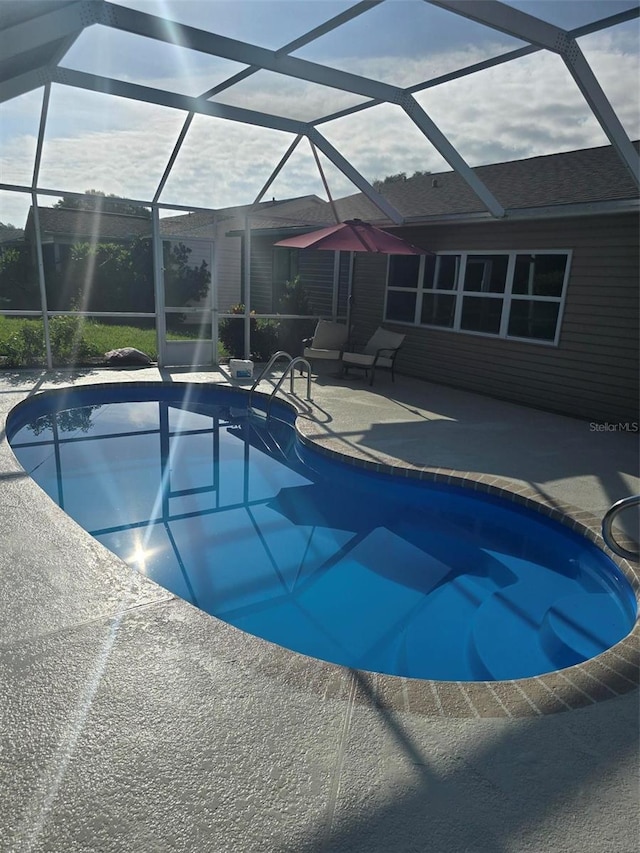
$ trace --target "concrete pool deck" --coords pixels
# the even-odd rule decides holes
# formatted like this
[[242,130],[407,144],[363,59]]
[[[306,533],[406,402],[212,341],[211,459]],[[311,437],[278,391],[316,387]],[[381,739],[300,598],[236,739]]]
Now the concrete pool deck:
[[[557,688],[542,686],[544,701],[512,682],[509,694],[521,693],[520,706],[510,706],[499,682],[479,694],[460,685],[426,682],[431,706],[410,680],[370,676],[306,659],[240,632],[199,611],[126,567],[57,508],[21,470],[6,443],[3,423],[8,410],[32,393],[64,385],[116,381],[228,381],[227,374],[146,369],[0,373],[0,710],[0,851],[111,851],[365,852],[512,853],[559,851],[635,853],[639,840],[637,632],[617,651],[621,666],[615,676],[556,674]],[[478,472],[525,486],[551,504],[570,504],[599,518],[615,499],[640,491],[637,434],[533,410],[428,383],[382,375],[371,390],[360,378],[319,377],[313,383],[306,428],[323,445],[377,462]],[[304,380],[296,379],[296,391],[304,394]]]

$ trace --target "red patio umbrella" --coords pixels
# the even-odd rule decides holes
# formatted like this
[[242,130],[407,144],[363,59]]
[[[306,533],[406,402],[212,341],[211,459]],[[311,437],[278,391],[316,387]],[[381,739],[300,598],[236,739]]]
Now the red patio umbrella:
[[281,247],[338,251],[347,251],[405,255],[433,254],[427,250],[417,247],[405,240],[359,219],[353,219],[318,230],[279,241],[275,245]]
[[[275,246],[291,248],[336,251],[376,253],[390,255],[432,255],[433,253],[428,250],[417,247],[405,240],[359,219],[353,219],[298,236],[285,239],[275,243]],[[351,321],[354,256],[352,254],[349,275],[347,305],[347,326],[350,327]]]

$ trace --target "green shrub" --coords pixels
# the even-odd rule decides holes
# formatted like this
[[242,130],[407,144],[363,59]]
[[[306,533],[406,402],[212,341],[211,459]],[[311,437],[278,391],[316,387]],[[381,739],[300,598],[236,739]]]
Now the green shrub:
[[[280,321],[278,348],[287,352],[293,356],[300,355],[302,351],[302,339],[312,336],[316,325],[316,320],[300,320],[288,319]],[[284,314],[292,314],[309,315],[315,313],[305,286],[297,274],[294,278],[285,282],[283,291],[280,297],[278,310]]]
[[50,319],[49,328],[52,358],[56,365],[73,365],[101,354],[95,346],[84,338],[85,324],[83,318],[71,316],[57,316]]
[[[267,361],[273,353],[279,349],[279,321],[270,319],[258,319],[253,316],[255,312],[251,312],[250,328],[251,348],[251,357],[257,361]],[[238,315],[238,319],[227,318],[221,319],[219,326],[219,337],[225,351],[233,358],[244,358],[244,322],[243,318],[245,309],[243,304],[231,306],[230,313]]]
[[43,364],[45,360],[45,349],[43,329],[42,324],[37,321],[18,321],[10,324],[6,322],[6,329],[10,330],[8,335],[4,336],[4,340],[0,344],[0,353],[3,357],[4,364],[10,367],[31,366]]

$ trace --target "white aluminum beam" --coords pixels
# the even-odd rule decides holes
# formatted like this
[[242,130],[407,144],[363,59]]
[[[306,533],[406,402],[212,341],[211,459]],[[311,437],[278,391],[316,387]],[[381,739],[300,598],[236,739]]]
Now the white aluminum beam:
[[425,0],[431,4],[529,43],[554,51],[559,49],[559,43],[566,35],[564,30],[497,0]]
[[[306,135],[383,213],[398,225],[402,220],[401,214],[380,194],[365,179],[315,128],[301,122],[190,97],[112,79],[61,68],[53,71],[52,78],[54,82],[179,109],[248,124],[272,128],[286,132]],[[410,116],[424,133],[435,137],[434,145],[469,184],[472,189],[495,216],[505,215],[503,209],[486,188],[411,96],[404,96],[412,102],[408,109]]]
[[0,103],[8,101],[40,87],[50,82],[50,72],[47,66],[41,67],[11,78],[0,83]]
[[298,135],[293,141],[272,172],[253,202],[252,208],[257,206],[292,154],[302,139],[302,135]]
[[44,139],[50,98],[51,85],[47,84],[44,89],[40,120],[37,141],[32,179],[32,189],[34,192],[39,182],[39,177]]
[[[173,22],[169,28],[164,19],[105,2],[103,6],[105,13],[102,22],[115,28],[241,62],[308,81],[392,103],[401,105],[419,128],[451,164],[456,163],[460,165],[462,177],[476,194],[478,186],[482,188],[480,198],[485,205],[489,199],[489,210],[495,215],[504,215],[503,209],[485,186],[476,178],[457,152],[414,100],[407,102],[407,94],[398,87],[327,67]],[[366,182],[367,190],[363,189],[376,205],[396,222],[399,214],[388,205],[378,193],[376,201],[372,196],[373,188]],[[285,122],[272,116],[266,124],[266,116],[260,121],[246,121],[273,127],[273,121]],[[299,122],[293,133],[306,133],[312,140],[308,124],[304,130]],[[353,182],[358,186],[363,179],[356,173],[358,180]],[[216,116],[227,117],[220,112],[212,112]],[[322,143],[329,144],[322,136]],[[183,98],[183,105],[189,99]]]
[[411,86],[406,91],[412,93],[423,91],[470,75],[540,51],[541,48],[534,46],[526,46],[473,64],[422,82]]
[[404,217],[379,193],[369,183],[328,141],[317,129],[313,128],[308,131],[309,140],[325,154],[344,175],[368,197],[374,205],[396,224],[402,224]]
[[252,125],[260,126],[295,134],[306,133],[309,126],[304,122],[227,105],[214,103],[203,99],[175,93],[65,68],[58,68],[51,71],[51,81],[60,84],[158,105],[174,109],[206,115]]
[[31,195],[37,267],[43,325],[44,338],[47,368],[52,369],[53,364],[51,346],[47,297],[45,280],[42,241],[37,195],[34,191]]
[[155,193],[153,199],[153,203],[157,202],[164,188],[187,133],[192,123],[195,114],[191,111],[187,116],[166,166]]
[[[368,11],[385,0],[363,0],[361,2],[325,22],[275,51],[275,55],[288,54],[311,42],[341,25]],[[253,65],[241,71],[204,93],[201,97],[211,97],[260,71],[260,66]]]
[[[408,87],[405,91],[411,94],[433,88],[443,84],[538,52],[544,49],[536,45],[527,45],[467,66],[437,77],[426,80]],[[607,17],[574,29],[569,32],[569,37],[578,38],[640,17],[640,6]],[[372,100],[317,118],[312,123],[316,126],[364,110],[381,103],[381,100]]]
[[575,39],[570,33],[564,30],[497,0],[425,0],[427,2],[560,55],[594,115],[624,164],[628,168],[636,183],[640,186],[640,158],[580,49]]
[[153,262],[154,297],[156,334],[159,367],[164,367],[167,359],[166,336],[166,325],[163,258],[163,247],[160,226],[159,209],[157,205],[152,206],[152,240]]
[[[538,52],[543,49],[537,45],[528,45],[459,69],[455,71],[413,85],[406,90],[412,93],[425,90],[462,77]],[[623,23],[630,21],[640,16],[640,7],[635,7],[568,31],[568,35],[575,39]]]
[[358,3],[326,21],[276,51],[278,53],[290,53],[346,23],[377,6],[381,4],[385,0],[362,0]]
[[93,4],[78,2],[31,19],[26,20],[0,31],[0,55],[4,61],[64,38],[71,36],[75,37],[87,26],[96,22]]
[[615,111],[607,98],[584,55],[575,40],[569,38],[567,50],[561,54],[566,66],[584,97],[591,110],[619,156],[630,172],[638,186],[640,186],[640,157],[625,131]]
[[502,206],[461,156],[455,148],[443,135],[424,110],[411,95],[407,94],[402,104],[403,108],[414,122],[431,141],[434,146],[456,172],[463,178],[493,216],[500,218],[505,216],[505,210]]
[[[384,0],[364,0],[344,12],[334,17],[279,49],[277,53],[288,53],[303,46],[381,3]],[[193,114],[189,112],[155,194],[154,201],[158,199],[163,189],[192,122]],[[199,97],[208,99],[218,93],[255,74],[260,68],[253,66],[245,69],[203,93]],[[281,167],[279,164],[270,179],[270,183],[274,179]]]
[[174,22],[169,27],[165,19],[106,2],[103,6],[104,14],[100,22],[117,29],[242,63],[349,92],[397,103],[403,91],[398,87],[294,57],[240,41]]

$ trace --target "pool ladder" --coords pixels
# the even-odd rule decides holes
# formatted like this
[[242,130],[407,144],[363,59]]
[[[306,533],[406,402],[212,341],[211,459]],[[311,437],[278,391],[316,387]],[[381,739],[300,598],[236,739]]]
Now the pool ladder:
[[307,391],[306,400],[311,402],[311,367],[309,362],[301,356],[293,357],[285,351],[278,351],[272,356],[267,364],[253,383],[249,392],[248,404],[248,408],[251,409],[251,402],[253,393],[260,382],[278,360],[282,358],[288,359],[288,362],[282,375],[275,386],[269,397],[266,409],[266,415],[269,416],[272,402],[287,376],[290,375],[290,393],[294,395],[294,368],[298,367],[302,374],[302,368],[306,367],[307,373]]
[[617,515],[624,510],[631,507],[640,505],[640,494],[621,499],[614,503],[604,515],[602,523],[602,535],[606,545],[615,553],[619,556],[627,559],[637,561],[640,555],[639,551],[631,551],[619,544],[615,538],[612,526]]

